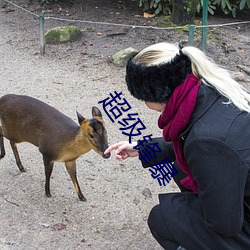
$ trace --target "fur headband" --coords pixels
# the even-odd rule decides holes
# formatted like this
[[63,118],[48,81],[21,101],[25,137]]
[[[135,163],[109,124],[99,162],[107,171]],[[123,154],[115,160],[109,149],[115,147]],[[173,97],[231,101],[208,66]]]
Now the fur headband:
[[134,54],[129,60],[126,67],[126,81],[129,92],[130,91],[131,95],[140,100],[151,102],[161,103],[165,103],[170,96],[173,92],[175,88],[181,84],[191,72],[191,62],[189,58],[183,54],[181,50],[180,56],[177,54],[170,62],[163,64],[151,66],[146,66],[134,63]]

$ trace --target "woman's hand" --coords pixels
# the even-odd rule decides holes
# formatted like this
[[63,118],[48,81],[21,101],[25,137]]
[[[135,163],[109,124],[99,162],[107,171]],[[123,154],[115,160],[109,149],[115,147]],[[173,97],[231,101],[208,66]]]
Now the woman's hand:
[[135,142],[130,143],[127,141],[123,141],[112,145],[108,148],[106,150],[104,153],[105,154],[107,154],[114,150],[115,150],[115,155],[118,160],[123,160],[129,157],[134,157],[139,156],[138,150],[137,150],[132,147],[134,147],[138,144]]

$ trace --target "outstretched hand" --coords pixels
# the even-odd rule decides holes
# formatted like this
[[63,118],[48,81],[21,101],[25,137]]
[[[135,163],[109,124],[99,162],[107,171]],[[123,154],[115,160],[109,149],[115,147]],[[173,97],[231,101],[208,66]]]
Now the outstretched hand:
[[137,150],[132,147],[134,147],[138,144],[135,142],[130,143],[127,141],[123,141],[112,145],[108,148],[106,150],[104,153],[105,154],[107,154],[114,150],[115,150],[115,155],[118,160],[123,160],[129,157],[134,157],[139,156],[138,150]]

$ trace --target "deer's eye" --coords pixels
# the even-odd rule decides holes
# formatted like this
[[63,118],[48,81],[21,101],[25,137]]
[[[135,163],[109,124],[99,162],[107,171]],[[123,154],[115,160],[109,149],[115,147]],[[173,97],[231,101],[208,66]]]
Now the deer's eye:
[[92,140],[94,137],[94,135],[93,134],[89,134],[89,136]]

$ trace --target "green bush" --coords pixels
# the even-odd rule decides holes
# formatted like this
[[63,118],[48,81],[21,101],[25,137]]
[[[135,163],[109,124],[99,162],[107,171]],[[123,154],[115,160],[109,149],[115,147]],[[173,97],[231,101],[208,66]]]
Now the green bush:
[[[208,0],[208,12],[212,15],[214,15],[214,11],[216,10],[216,7],[211,0]],[[197,9],[197,13],[200,13],[202,11],[203,5],[203,0],[199,0],[198,4],[196,8]]]
[[140,7],[142,7],[146,10],[144,11],[155,12],[153,13],[157,15],[161,13],[167,15],[171,14],[172,4],[171,5],[171,0],[135,0],[139,6]]
[[233,17],[236,17],[236,11],[239,10],[241,11],[242,10],[246,8],[250,9],[250,0],[237,0],[239,1],[231,0],[214,0],[213,4],[216,5],[220,6],[222,10],[225,14],[227,14],[231,13]]
[[[230,14],[234,17],[236,17],[237,11],[241,11],[246,8],[250,9],[250,0],[208,0],[208,10],[210,14],[214,15],[215,11],[219,5],[224,14]],[[137,3],[137,4],[145,9],[145,11],[154,11],[155,14],[161,14],[159,13],[167,14],[171,14],[172,5],[172,1],[175,1],[173,0],[133,0],[138,2]],[[200,13],[202,9],[203,3],[204,0],[199,0],[198,4],[197,5],[197,13]],[[188,0],[191,1],[193,0]]]

